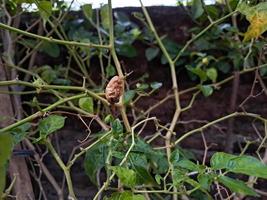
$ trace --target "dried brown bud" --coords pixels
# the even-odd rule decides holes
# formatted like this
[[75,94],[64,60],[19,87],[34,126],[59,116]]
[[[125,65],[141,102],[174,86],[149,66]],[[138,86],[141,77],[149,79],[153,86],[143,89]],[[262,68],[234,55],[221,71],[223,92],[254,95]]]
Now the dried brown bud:
[[123,78],[121,78],[118,76],[114,76],[109,82],[106,87],[105,92],[106,99],[107,99],[109,103],[113,104],[119,102],[120,97],[123,93],[123,89],[124,83]]

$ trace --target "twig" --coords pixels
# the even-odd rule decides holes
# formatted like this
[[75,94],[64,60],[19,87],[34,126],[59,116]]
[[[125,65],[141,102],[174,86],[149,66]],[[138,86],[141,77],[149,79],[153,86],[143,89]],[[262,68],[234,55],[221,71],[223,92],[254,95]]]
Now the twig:
[[37,39],[43,40],[49,42],[65,45],[78,46],[86,47],[91,48],[105,48],[109,49],[111,47],[108,45],[100,45],[91,43],[87,43],[72,41],[67,41],[55,39],[52,37],[46,37],[38,35],[28,32],[18,29],[2,23],[0,23],[0,28],[14,32],[30,37]]

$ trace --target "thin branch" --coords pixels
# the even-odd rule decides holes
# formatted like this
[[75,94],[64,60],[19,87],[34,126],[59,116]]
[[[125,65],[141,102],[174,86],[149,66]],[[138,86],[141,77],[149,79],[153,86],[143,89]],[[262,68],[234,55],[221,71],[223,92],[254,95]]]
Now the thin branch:
[[103,48],[110,49],[110,46],[108,45],[100,45],[91,43],[87,43],[72,41],[68,41],[56,39],[52,37],[48,37],[42,36],[28,32],[21,30],[5,24],[1,23],[0,24],[0,28],[14,32],[27,36],[33,38],[43,40],[49,42],[65,45],[78,46],[80,46],[90,48]]

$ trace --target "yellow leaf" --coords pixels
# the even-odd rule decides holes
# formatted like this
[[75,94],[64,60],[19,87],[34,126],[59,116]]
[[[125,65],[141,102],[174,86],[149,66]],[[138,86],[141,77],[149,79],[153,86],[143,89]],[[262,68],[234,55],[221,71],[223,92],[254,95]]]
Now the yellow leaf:
[[249,26],[247,31],[244,35],[244,37],[243,41],[247,41],[254,38],[257,38],[263,33],[267,30],[267,11],[258,11],[260,12],[256,12],[254,16],[250,18],[249,17],[250,26]]

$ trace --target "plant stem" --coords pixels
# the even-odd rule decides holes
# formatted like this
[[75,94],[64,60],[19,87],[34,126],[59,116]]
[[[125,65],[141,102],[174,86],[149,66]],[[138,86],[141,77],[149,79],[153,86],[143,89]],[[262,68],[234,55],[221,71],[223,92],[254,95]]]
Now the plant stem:
[[262,121],[265,122],[267,121],[267,119],[264,118],[257,114],[244,112],[235,112],[228,115],[227,115],[215,120],[208,123],[203,126],[196,129],[190,131],[184,134],[178,139],[176,140],[174,144],[176,145],[180,143],[183,140],[188,137],[197,132],[201,132],[202,130],[207,128],[217,123],[233,117],[241,116],[245,116],[254,118]]
[[39,89],[50,89],[67,90],[71,90],[80,91],[86,93],[90,96],[101,101],[103,104],[108,105],[109,105],[108,101],[97,94],[83,87],[73,86],[66,86],[56,85],[36,84],[24,81],[16,80],[12,80],[8,81],[2,81],[0,82],[0,86],[15,85],[22,85],[24,86],[31,87]]
[[180,50],[178,54],[173,61],[173,63],[176,63],[182,55],[187,48],[188,48],[191,43],[192,43],[200,37],[205,33],[211,28],[215,25],[223,21],[234,14],[238,12],[237,11],[233,11],[219,19],[215,21],[214,21],[211,23],[205,28],[191,39],[187,41],[184,47]]
[[37,112],[23,119],[4,128],[0,129],[0,134],[4,132],[10,131],[10,130],[19,126],[27,122],[29,122],[36,118],[41,116],[46,112],[50,111],[51,110],[59,105],[72,100],[81,98],[87,96],[87,94],[85,93],[77,95],[75,95],[70,97],[64,98],[45,108],[40,111]]
[[106,137],[110,134],[111,134],[111,131],[108,131],[108,132],[104,134],[104,135],[94,142],[87,147],[82,149],[81,152],[80,152],[76,154],[75,154],[73,159],[69,161],[68,165],[67,163],[67,168],[70,169],[71,167],[79,157],[83,155],[87,151],[98,143],[100,142]]
[[51,143],[47,138],[45,141],[45,143],[46,145],[49,150],[56,161],[63,171],[67,181],[67,184],[69,193],[69,197],[74,200],[78,200],[77,199],[74,192],[72,181],[70,173],[70,171],[63,162],[56,151]]
[[[169,64],[171,72],[172,82],[172,88],[174,93],[175,103],[176,107],[174,115],[172,119],[170,127],[166,134],[166,139],[165,141],[167,157],[169,162],[169,165],[172,166],[171,161],[170,163],[171,147],[171,140],[172,134],[176,125],[176,123],[180,115],[181,111],[180,101],[179,96],[177,80],[175,66],[175,62],[173,62],[170,55],[159,37],[151,19],[147,11],[142,2],[142,0],[139,0],[144,14],[150,28],[153,33],[160,48],[167,60]],[[177,194],[173,194],[173,200],[177,200],[178,199]],[[177,190],[174,186],[174,192],[177,192]]]
[[30,37],[37,39],[43,40],[49,42],[65,45],[77,46],[81,46],[91,48],[103,48],[110,49],[110,46],[108,45],[100,45],[91,43],[87,43],[72,41],[68,41],[55,39],[51,37],[48,37],[42,36],[28,32],[21,30],[5,24],[1,23],[0,24],[0,28],[14,32]]
[[[123,87],[123,92],[124,90],[125,81],[122,69],[116,53],[115,48],[115,44],[113,22],[112,5],[111,0],[108,0],[109,10],[109,27],[110,45],[110,52],[114,62],[117,72],[119,76],[124,82]],[[123,103],[123,95],[122,95],[118,104],[117,105],[117,106],[119,109],[127,132],[131,133],[131,127],[127,116],[125,107]]]

